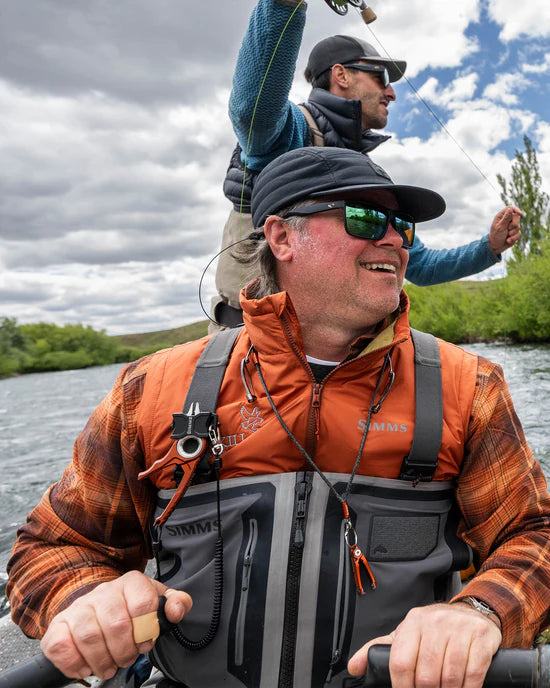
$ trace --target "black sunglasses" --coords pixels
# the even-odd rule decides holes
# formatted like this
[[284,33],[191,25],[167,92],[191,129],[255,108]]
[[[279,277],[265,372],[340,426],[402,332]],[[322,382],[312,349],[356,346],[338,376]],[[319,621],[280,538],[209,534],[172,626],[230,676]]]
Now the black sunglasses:
[[376,73],[385,89],[390,85],[390,80],[388,70],[384,66],[380,65],[372,64],[353,63],[351,64],[344,64],[343,66],[347,69],[353,69],[367,72]]
[[353,201],[338,200],[301,207],[290,211],[283,219],[294,216],[307,216],[318,213],[341,208],[344,209],[344,223],[346,232],[353,237],[364,239],[379,240],[385,235],[390,223],[401,237],[403,242],[402,247],[408,249],[413,245],[415,233],[415,221],[405,214],[399,212],[399,216],[392,210],[369,203]]

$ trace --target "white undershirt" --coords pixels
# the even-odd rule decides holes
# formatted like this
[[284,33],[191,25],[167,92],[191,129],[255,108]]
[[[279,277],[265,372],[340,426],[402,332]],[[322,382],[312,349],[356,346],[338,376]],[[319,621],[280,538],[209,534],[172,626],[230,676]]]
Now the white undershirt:
[[306,355],[306,358],[309,364],[310,363],[321,365],[334,367],[340,364],[340,361],[331,361],[319,359],[308,355]]

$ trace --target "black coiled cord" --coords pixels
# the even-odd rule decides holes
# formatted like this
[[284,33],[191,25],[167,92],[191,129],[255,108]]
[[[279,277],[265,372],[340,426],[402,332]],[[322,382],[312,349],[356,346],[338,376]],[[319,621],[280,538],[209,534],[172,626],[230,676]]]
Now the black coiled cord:
[[193,651],[204,649],[214,638],[217,632],[221,615],[221,611],[223,599],[224,572],[223,551],[223,541],[221,525],[220,490],[219,467],[216,469],[217,487],[217,512],[219,528],[219,537],[215,544],[214,553],[214,584],[213,607],[210,625],[206,633],[200,640],[196,641],[191,640],[185,636],[177,624],[172,630],[172,634],[181,646],[188,650]]
[[201,639],[197,641],[192,641],[184,635],[178,626],[173,627],[172,634],[181,646],[188,650],[196,651],[205,648],[213,639],[217,632],[220,620],[223,597],[223,540],[221,535],[215,546],[214,561],[215,571],[214,594],[212,615],[209,629]]

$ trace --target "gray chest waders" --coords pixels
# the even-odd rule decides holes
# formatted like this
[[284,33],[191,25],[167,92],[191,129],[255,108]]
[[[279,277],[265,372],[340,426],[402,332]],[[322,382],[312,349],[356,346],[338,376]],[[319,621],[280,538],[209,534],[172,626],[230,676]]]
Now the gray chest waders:
[[[229,479],[216,484],[212,482],[190,486],[162,528],[162,545],[158,558],[160,580],[171,587],[187,590],[194,600],[193,609],[178,626],[189,639],[203,638],[211,626],[216,573],[214,550],[223,524],[223,597],[216,633],[200,651],[184,649],[173,635],[160,637],[151,655],[152,662],[176,685],[198,688],[224,686],[231,688],[315,688],[351,685],[346,670],[347,659],[369,639],[392,631],[410,608],[449,598],[459,583],[459,571],[470,564],[471,550],[456,537],[453,484],[449,482],[430,482],[437,465],[442,428],[442,397],[439,352],[435,338],[412,330],[415,347],[416,407],[415,432],[410,454],[404,460],[399,480],[356,475],[347,503],[356,531],[361,534],[360,548],[370,563],[378,587],[358,596],[345,539],[341,504],[316,472],[286,473]],[[199,401],[201,413],[214,409],[223,373],[233,342],[222,346],[219,339],[235,334],[232,330],[220,332],[213,340],[225,353],[211,365],[205,348],[185,401],[184,411]],[[204,370],[219,382],[209,404],[200,379]],[[336,473],[324,473],[339,494],[344,489],[350,476]],[[155,517],[162,513],[175,491],[159,490]]]

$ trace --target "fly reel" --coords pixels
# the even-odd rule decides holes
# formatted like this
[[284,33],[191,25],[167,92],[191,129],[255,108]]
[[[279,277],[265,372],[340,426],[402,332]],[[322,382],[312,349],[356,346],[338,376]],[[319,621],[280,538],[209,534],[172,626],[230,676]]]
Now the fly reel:
[[333,11],[342,16],[347,14],[349,4],[359,10],[364,22],[368,24],[372,22],[376,19],[376,15],[372,9],[368,7],[363,0],[325,0],[326,3]]

